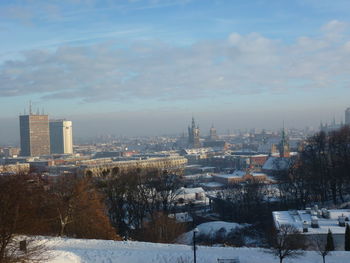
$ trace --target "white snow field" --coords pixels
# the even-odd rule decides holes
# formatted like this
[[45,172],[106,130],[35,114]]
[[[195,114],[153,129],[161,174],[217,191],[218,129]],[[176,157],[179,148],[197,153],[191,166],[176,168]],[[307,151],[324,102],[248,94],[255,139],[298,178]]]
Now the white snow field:
[[[192,262],[193,251],[190,246],[184,245],[162,244],[140,242],[122,241],[90,240],[61,238],[49,238],[47,244],[53,250],[52,257],[48,263],[145,263],[187,263]],[[260,248],[241,248],[219,247],[205,247],[199,246],[197,253],[197,263],[216,263],[218,258],[234,258],[239,257],[241,263],[268,263],[279,262],[278,259],[269,254],[264,253]],[[285,260],[286,263],[318,263],[322,262],[321,257],[315,252],[306,252],[305,256],[292,260]],[[338,251],[327,257],[327,263],[346,263],[350,262],[350,252],[340,252]]]

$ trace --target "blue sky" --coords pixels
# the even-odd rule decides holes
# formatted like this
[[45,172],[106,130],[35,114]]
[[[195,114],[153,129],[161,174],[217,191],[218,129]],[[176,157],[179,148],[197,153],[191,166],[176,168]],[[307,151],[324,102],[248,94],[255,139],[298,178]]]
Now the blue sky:
[[[0,127],[0,134],[13,140],[18,137],[13,131],[16,127],[18,114],[26,108],[29,100],[33,100],[34,108],[43,108],[53,117],[65,117],[82,124],[75,128],[82,136],[99,134],[97,127],[89,127],[87,123],[103,119],[100,125],[108,127],[102,132],[120,134],[170,132],[182,132],[192,115],[196,116],[204,129],[216,122],[219,129],[260,127],[264,128],[279,127],[283,120],[290,126],[302,127],[308,125],[317,126],[320,120],[328,121],[335,117],[340,120],[346,107],[350,106],[350,60],[349,1],[307,0],[282,1],[278,0],[114,0],[54,0],[50,1],[30,0],[1,0],[0,5],[0,98],[0,119],[8,122],[7,127]],[[130,123],[141,123],[145,129],[139,130]],[[111,120],[119,125],[108,125]],[[170,117],[171,123],[163,125]]]

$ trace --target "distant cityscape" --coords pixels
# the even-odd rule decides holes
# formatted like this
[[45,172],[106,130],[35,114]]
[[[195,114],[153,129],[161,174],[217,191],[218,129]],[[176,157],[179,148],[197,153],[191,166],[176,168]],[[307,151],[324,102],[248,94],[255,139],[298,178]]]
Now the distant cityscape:
[[[264,189],[262,204],[267,205],[281,199],[280,194],[283,183],[278,175],[283,174],[295,164],[308,138],[316,133],[316,131],[281,128],[278,132],[265,130],[223,134],[218,134],[213,124],[207,133],[207,137],[203,135],[199,125],[194,117],[189,121],[188,132],[177,136],[106,138],[102,141],[89,144],[73,144],[72,120],[51,120],[47,114],[34,114],[29,108],[29,114],[19,115],[20,147],[0,147],[0,176],[27,174],[39,177],[49,185],[63,176],[91,177],[102,181],[108,178],[113,178],[116,174],[132,172],[137,170],[150,171],[155,170],[173,173],[180,178],[182,187],[176,190],[173,212],[177,221],[191,224],[200,220],[208,221],[218,220],[225,216],[225,211],[218,210],[219,204],[224,200],[231,202],[232,189],[243,189],[253,183]],[[332,214],[338,214],[339,210],[320,210],[316,207],[308,212],[300,211],[294,213],[319,213],[322,217],[312,217],[310,231],[308,221],[298,222],[298,227],[305,232],[327,234],[326,227],[332,227],[332,231],[338,234],[336,238],[336,249],[342,249],[344,237],[343,230],[345,216],[339,217],[339,226],[331,226]],[[345,112],[344,122],[321,123],[318,131],[330,133],[350,124],[350,107]],[[287,211],[276,211],[272,214],[276,229],[286,220],[295,215]],[[239,198],[239,191],[233,198]],[[349,212],[341,210],[344,215]]]
[[79,263],[273,263],[350,263],[350,1],[312,0],[283,1],[255,0],[246,1],[214,0],[0,0],[0,207],[0,263]]
[[[129,137],[118,138],[114,136],[100,138],[90,144],[73,144],[72,120],[51,120],[47,114],[34,114],[30,105],[28,114],[19,115],[20,148],[13,146],[1,147],[0,151],[2,171],[6,173],[16,172],[24,168],[28,171],[38,171],[53,175],[73,173],[99,172],[107,167],[115,167],[122,164],[119,162],[130,162],[131,166],[141,164],[145,166],[152,166],[163,167],[167,165],[184,169],[187,174],[200,171],[209,171],[219,173],[241,170],[259,172],[267,170],[262,168],[270,157],[278,156],[282,158],[288,158],[299,150],[305,140],[316,131],[311,130],[287,129],[283,127],[277,132],[265,130],[258,131],[254,129],[221,135],[217,133],[216,128],[212,125],[206,136],[202,132],[199,125],[193,116],[186,133],[176,136],[136,137]],[[319,130],[327,132],[338,129],[344,125],[350,125],[350,108],[346,108],[344,122],[338,123],[334,120],[329,123],[321,122]],[[152,162],[153,158],[159,161]],[[124,168],[128,164],[123,164]]]

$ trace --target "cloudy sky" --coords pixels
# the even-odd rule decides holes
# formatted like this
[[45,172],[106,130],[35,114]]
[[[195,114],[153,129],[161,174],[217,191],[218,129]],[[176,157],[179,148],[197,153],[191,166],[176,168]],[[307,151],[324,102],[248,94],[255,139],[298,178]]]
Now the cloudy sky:
[[18,141],[18,114],[23,113],[31,99],[34,109],[43,109],[53,118],[65,118],[74,120],[75,135],[84,137],[105,134],[128,135],[178,133],[184,131],[192,116],[196,117],[205,131],[213,122],[219,131],[238,128],[276,128],[281,126],[284,119],[286,126],[302,127],[318,125],[320,121],[342,120],[345,107],[350,106],[350,2],[346,0],[248,0],[20,0],[0,0],[0,138],[0,143]]

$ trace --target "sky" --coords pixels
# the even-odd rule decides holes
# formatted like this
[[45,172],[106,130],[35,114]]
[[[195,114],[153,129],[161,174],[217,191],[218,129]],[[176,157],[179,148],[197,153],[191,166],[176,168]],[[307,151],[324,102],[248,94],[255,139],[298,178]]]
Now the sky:
[[182,133],[194,116],[205,134],[213,123],[219,132],[241,128],[277,128],[282,126],[283,120],[287,127],[319,126],[320,121],[329,122],[334,118],[340,122],[344,117],[344,109],[350,106],[350,2],[346,0],[248,0],[8,0],[0,0],[0,144],[19,142],[18,115],[28,111],[28,103],[32,101],[34,111],[43,111],[53,118],[64,118],[72,120],[75,137],[84,137],[104,134],[127,135],[152,135]]

